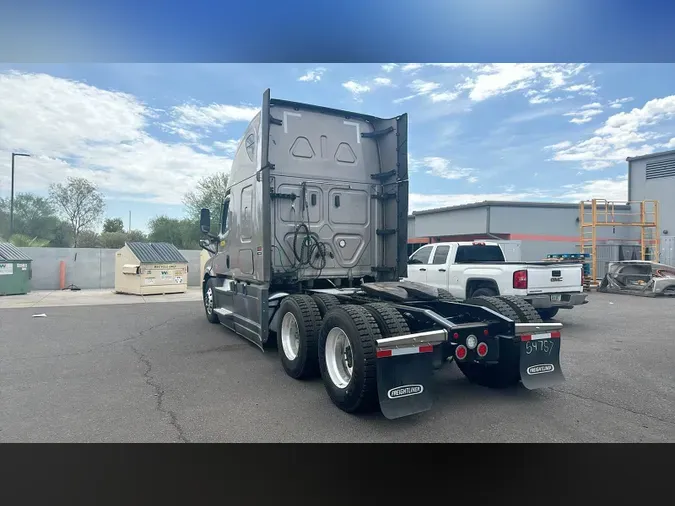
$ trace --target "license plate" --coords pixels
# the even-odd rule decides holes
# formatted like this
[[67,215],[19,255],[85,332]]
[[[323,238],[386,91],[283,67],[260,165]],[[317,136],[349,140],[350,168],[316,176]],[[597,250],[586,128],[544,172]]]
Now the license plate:
[[555,294],[551,295],[551,301],[554,302],[560,302],[562,297],[562,295],[560,294]]

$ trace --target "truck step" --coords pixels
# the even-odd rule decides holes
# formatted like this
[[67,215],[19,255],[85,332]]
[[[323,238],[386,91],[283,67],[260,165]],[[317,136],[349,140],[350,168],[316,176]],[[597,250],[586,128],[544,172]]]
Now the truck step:
[[228,317],[232,316],[233,312],[230,310],[223,308],[214,308],[214,310],[213,311],[220,316],[227,317]]

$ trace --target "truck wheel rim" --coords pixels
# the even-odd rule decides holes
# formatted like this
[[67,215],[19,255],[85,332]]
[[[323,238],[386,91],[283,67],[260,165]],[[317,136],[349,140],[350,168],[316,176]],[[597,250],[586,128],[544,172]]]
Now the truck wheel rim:
[[207,314],[211,315],[213,311],[213,293],[211,288],[208,288],[205,294],[205,306]]
[[294,315],[290,311],[283,316],[281,332],[282,349],[285,355],[289,360],[293,360],[298,356],[299,346],[299,329],[297,321]]
[[341,389],[346,388],[352,378],[353,366],[353,356],[350,342],[348,337],[344,331],[339,327],[335,327],[330,330],[327,335],[325,349],[326,365],[327,371],[332,382],[335,386]]

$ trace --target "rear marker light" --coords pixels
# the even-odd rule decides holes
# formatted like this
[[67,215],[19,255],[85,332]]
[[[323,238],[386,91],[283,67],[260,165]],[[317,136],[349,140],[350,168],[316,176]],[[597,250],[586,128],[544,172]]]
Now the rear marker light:
[[392,356],[392,350],[378,350],[376,353],[376,357],[379,358],[383,358]]
[[489,333],[488,329],[485,329],[483,332],[484,335],[487,336],[489,335]]
[[455,332],[453,335],[453,339],[459,339],[460,335],[459,337],[459,333]]
[[478,338],[474,335],[472,334],[467,337],[466,342],[466,346],[470,349],[475,349],[478,343]]
[[551,338],[560,338],[561,336],[561,335],[560,331],[552,331],[551,334]]
[[433,352],[433,345],[427,345],[423,346],[420,346],[419,348],[419,352],[422,353],[426,353]]
[[457,358],[457,359],[462,360],[467,357],[467,349],[464,345],[460,345],[456,347],[455,354]]
[[477,353],[481,358],[486,356],[488,352],[488,347],[486,343],[481,342],[477,347]]
[[391,349],[377,350],[376,353],[376,358],[383,358],[395,356],[415,354],[422,353],[429,353],[433,352],[433,345],[421,345],[423,346],[418,346],[398,348]]

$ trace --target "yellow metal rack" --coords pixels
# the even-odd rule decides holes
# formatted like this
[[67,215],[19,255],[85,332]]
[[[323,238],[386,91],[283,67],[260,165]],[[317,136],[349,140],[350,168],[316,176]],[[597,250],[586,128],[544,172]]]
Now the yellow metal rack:
[[639,242],[641,256],[641,260],[659,261],[660,237],[659,232],[659,202],[655,200],[647,200],[627,202],[616,202],[603,199],[593,199],[580,202],[579,207],[580,235],[580,252],[590,254],[591,271],[590,275],[592,284],[598,283],[597,257],[598,227],[632,227],[632,230],[639,229],[639,237],[634,233],[630,233],[630,238],[621,240],[633,243]]

